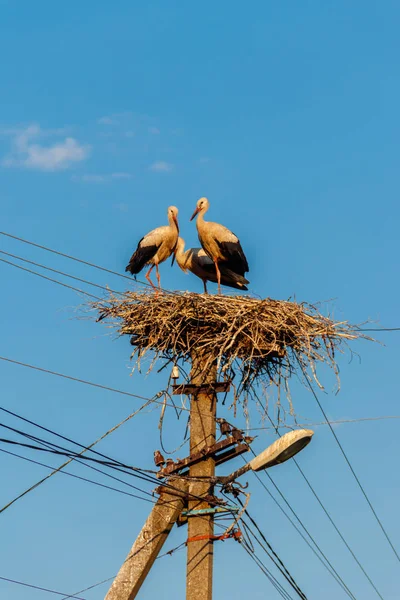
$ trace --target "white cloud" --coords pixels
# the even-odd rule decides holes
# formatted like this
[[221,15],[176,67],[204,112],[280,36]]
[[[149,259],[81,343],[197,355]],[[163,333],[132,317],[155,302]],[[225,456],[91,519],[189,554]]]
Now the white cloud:
[[105,125],[109,126],[114,125],[119,125],[121,121],[125,121],[133,116],[132,115],[131,111],[122,111],[124,112],[114,113],[110,115],[105,115],[97,119],[97,123],[101,125]]
[[124,172],[116,172],[111,174],[111,178],[114,179],[129,179],[132,177],[131,174]]
[[74,175],[70,178],[75,182],[96,183],[103,183],[107,181],[106,177],[104,175],[94,174],[86,174],[82,175]]
[[58,134],[59,130],[47,131],[41,129],[39,125],[34,124],[22,130],[13,130],[12,150],[1,162],[2,166],[7,168],[18,167],[44,171],[50,171],[65,170],[74,163],[83,161],[89,156],[91,147],[87,145],[82,145],[75,139],[71,137],[67,137],[62,141],[47,146],[37,143],[37,139],[53,135]]
[[118,123],[113,117],[107,116],[103,116],[97,120],[97,123],[101,125],[113,125]]
[[173,165],[170,163],[163,161],[157,161],[152,164],[149,168],[151,171],[158,172],[169,172],[173,170]]
[[126,180],[131,178],[132,176],[131,174],[123,172],[116,172],[109,174],[85,174],[80,176],[76,175],[72,176],[72,180],[76,182],[93,183],[97,184],[106,183],[110,182],[114,180]]

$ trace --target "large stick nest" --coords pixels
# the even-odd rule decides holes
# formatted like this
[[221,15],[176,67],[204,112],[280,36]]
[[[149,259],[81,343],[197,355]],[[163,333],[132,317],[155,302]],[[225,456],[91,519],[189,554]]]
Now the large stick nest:
[[345,321],[336,321],[321,314],[315,305],[269,299],[261,300],[244,296],[229,296],[181,293],[128,292],[119,296],[111,295],[94,305],[99,314],[98,320],[110,319],[121,335],[131,335],[131,343],[135,348],[132,355],[139,369],[144,356],[151,352],[150,371],[159,358],[181,365],[190,360],[193,352],[201,352],[206,358],[206,369],[216,362],[219,380],[235,378],[236,398],[244,393],[246,405],[248,395],[256,394],[260,383],[264,388],[273,382],[280,388],[282,383],[287,393],[287,381],[295,371],[302,377],[311,377],[322,387],[317,378],[316,369],[317,363],[326,363],[338,375],[335,353],[351,340],[366,338],[357,327]]

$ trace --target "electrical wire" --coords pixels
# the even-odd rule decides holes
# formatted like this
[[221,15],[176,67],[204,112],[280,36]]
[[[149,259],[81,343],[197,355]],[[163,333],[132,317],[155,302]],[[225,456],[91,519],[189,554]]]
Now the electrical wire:
[[[316,396],[314,391],[311,386],[310,386],[323,413],[328,425],[329,425],[342,453],[345,458],[347,463],[353,474],[371,509],[386,538],[395,554],[398,560],[400,561],[400,558],[391,541],[368,497],[358,478],[355,473],[353,468],[346,455],[337,437],[334,433],[330,423],[327,418]],[[28,241],[11,235],[4,232],[0,232],[4,235],[16,239],[25,243],[33,245],[53,253],[58,254],[65,257],[87,265],[125,278],[131,280],[130,278],[121,274],[88,262],[62,253]],[[103,286],[98,285],[62,272],[45,266],[38,263],[24,259],[15,255],[10,255],[9,253],[3,252],[3,253],[18,259],[52,271],[60,274],[97,287],[109,291],[113,291]],[[81,290],[72,287],[34,272],[14,264],[8,261],[4,261],[3,259],[0,259],[9,264],[16,267],[40,276],[44,278],[69,288],[82,293],[86,294],[92,297],[96,298],[96,297]],[[380,328],[374,329],[359,329],[365,331],[391,331],[400,330],[400,328]],[[358,564],[362,568],[353,553],[352,553]],[[351,553],[352,551],[348,546],[346,542],[345,543]],[[118,390],[112,390],[121,393],[125,393]],[[84,382],[90,385],[94,385],[88,382]],[[367,577],[369,576],[363,570]],[[376,593],[382,598],[378,592]],[[16,362],[15,360],[10,362]],[[336,527],[332,521],[332,524]],[[31,366],[29,365],[23,365],[26,366]],[[82,380],[80,382],[84,383]],[[313,488],[311,487],[311,488],[313,492]],[[320,505],[324,508],[322,504]],[[373,588],[377,591],[375,587]],[[339,531],[339,535],[341,535]]]
[[[74,594],[80,594],[93,589],[105,583],[109,582],[113,580],[117,577],[117,573],[111,577],[104,579],[77,592]],[[186,542],[183,542],[174,548],[158,556],[157,556],[155,560],[158,560],[166,556],[170,556],[176,551],[186,546]],[[74,597],[74,595],[68,595],[60,600],[67,600]]]
[[[16,580],[4,577],[5,576],[0,576],[0,580],[26,587],[37,590],[46,592],[65,597],[65,593],[64,593],[47,588],[42,587]],[[85,600],[85,598],[78,596],[74,594],[66,597],[70,598],[74,598],[77,600]]]
[[[307,600],[307,597],[301,589],[281,559],[271,545],[260,528],[247,509],[244,509],[244,512],[258,532],[266,546],[263,545],[242,517],[242,523],[246,526],[248,531],[254,538],[274,563],[275,565],[294,590],[302,600]],[[239,503],[244,506],[240,499],[238,498]]]
[[[292,520],[267,487],[257,472],[252,471],[252,472],[261,485],[278,507],[315,555],[328,572],[341,587],[351,600],[357,600],[355,596],[351,591],[328,558],[295,511],[280,489],[267,471],[263,471],[274,487],[293,515],[315,547],[315,549]],[[243,456],[242,459],[247,462]]]
[[[353,423],[373,421],[383,420],[400,419],[400,415],[383,415],[385,416],[368,417],[352,419],[345,419],[324,421],[313,423],[304,423],[306,424],[296,423],[297,427],[306,427],[304,428],[333,424],[331,425]],[[283,424],[281,425],[274,425],[262,427],[254,427],[246,428],[246,431],[267,431],[286,428],[291,430],[295,428],[288,425]]]
[[[317,501],[333,527],[340,538],[364,575],[374,590],[381,600],[384,600],[381,594],[371,578],[359,560],[334,521],[332,517],[321,500],[307,477],[303,471],[295,458],[293,458],[294,463],[296,467],[305,481],[308,487]],[[281,435],[277,428],[275,428],[275,432],[279,438]],[[270,416],[267,415],[270,421],[272,426],[275,426]],[[253,455],[255,455],[253,449],[251,449]],[[328,418],[325,416],[326,420]]]
[[267,578],[276,590],[284,600],[293,600],[293,597],[289,594],[272,574],[271,572],[256,554],[244,543],[240,544]]
[[361,328],[357,329],[360,331],[367,332],[383,332],[396,331],[400,331],[400,327],[395,327],[393,328]]
[[109,292],[119,295],[125,295],[121,292],[117,291],[110,288],[75,276],[64,272],[30,260],[17,255],[12,254],[5,251],[0,250],[0,254],[13,258],[35,266],[52,272],[75,280]]
[[[128,280],[132,283],[132,278],[123,274],[93,263],[56,250],[9,233],[8,232],[0,231],[0,235],[10,238],[15,240],[38,248],[74,261],[99,270]],[[359,331],[371,332],[374,331],[400,331],[400,327],[395,327],[393,328],[358,328]],[[151,288],[151,285],[144,281],[137,280],[137,283]],[[170,290],[162,289],[162,291],[171,294],[176,295],[178,293]]]
[[[152,398],[150,398],[115,388],[107,386],[58,372],[13,359],[8,357],[0,356],[0,360],[13,364],[62,378],[86,385],[127,396],[146,401],[151,400],[152,403],[177,409],[176,405],[158,399],[166,393],[162,391],[158,393]],[[180,411],[190,412],[190,409],[182,405],[178,407]],[[199,414],[203,414],[209,417],[208,413],[197,413]]]
[[[70,463],[75,458],[69,458],[68,460],[58,467],[45,477],[38,481],[16,497],[10,501],[0,509],[0,514],[2,513],[16,502],[27,494],[35,489]],[[80,456],[85,452],[98,443],[123,424],[128,419],[125,419],[109,430],[94,442],[80,452],[79,455]],[[132,418],[136,414],[142,410],[147,405],[149,401],[146,402],[146,403],[131,415],[127,418]]]
[[[75,593],[79,594],[84,593],[112,580],[115,579],[116,575],[113,576],[108,578],[107,578],[85,588]],[[68,596],[64,596],[61,600],[68,600],[68,599],[76,597],[77,596],[71,595],[66,595]]]
[[317,395],[306,374],[304,368],[300,364],[305,379],[311,391],[324,418],[328,423],[329,428],[344,458],[368,505],[385,537],[398,561],[400,562],[400,557],[393,544],[387,532],[375,510],[353,467],[349,459],[332,426],[329,422],[327,415],[320,402]]
[[61,282],[52,278],[46,276],[30,269],[23,267],[5,259],[1,258],[0,257],[0,261],[24,271],[35,275],[51,282],[72,290],[83,294],[98,301],[101,301],[101,298],[78,288],[69,285]]
[[[16,361],[4,357],[0,357],[0,359],[4,360],[41,371],[47,373],[63,377],[86,384],[93,385],[96,387],[100,387],[103,389],[107,389],[111,391],[116,391],[116,392],[131,396],[138,397],[138,395],[133,394],[112,388],[106,387],[99,384],[94,384],[93,382],[89,382],[68,376],[62,374],[37,367]],[[345,585],[346,590],[349,592],[349,590],[340,577],[340,579],[342,584]],[[140,396],[141,400],[146,398]],[[163,402],[159,402],[160,404],[164,404]],[[327,559],[324,554],[325,561]],[[325,416],[326,420],[328,418]],[[333,568],[331,564],[331,568]],[[157,402],[156,400],[153,401]]]
[[[12,431],[29,439],[40,443],[47,448],[43,448],[36,446],[3,438],[0,438],[0,442],[26,447],[33,450],[44,451],[69,457],[69,461],[57,469],[48,476],[27,490],[2,509],[0,509],[0,513],[7,508],[18,499],[36,487],[72,461],[78,458],[81,460],[89,460],[114,469],[120,472],[159,486],[161,481],[152,475],[149,475],[155,472],[130,466],[113,459],[106,461],[95,459],[91,457],[83,456],[83,452],[90,451],[92,447],[134,416],[148,404],[151,400],[150,398],[143,406],[108,431],[95,442],[89,446],[85,446],[78,444],[84,449],[79,453],[73,452],[57,444],[42,439],[38,437],[7,425],[0,423],[2,427]],[[163,481],[162,486],[173,491],[181,491],[168,481]],[[200,502],[204,499],[202,497],[188,492],[189,497]],[[135,489],[153,497],[153,495],[135,486],[130,486]],[[176,476],[181,479],[192,480],[191,476],[182,475]]]
[[[95,588],[114,579],[117,576],[115,575],[110,577],[88,587],[80,591],[73,594],[65,595],[65,593],[42,587],[30,584],[16,580],[0,576],[0,580],[3,580],[7,582],[27,587],[41,591],[43,591],[57,595],[63,596],[62,600],[74,599],[77,600],[86,600],[79,595]],[[160,559],[168,555],[170,556],[176,551],[187,544],[184,541],[183,543],[159,556],[158,556],[156,560]],[[63,474],[72,475],[67,473]]]
[[[0,235],[4,235],[5,236],[41,249],[74,261],[108,273],[122,278],[126,279],[132,283],[134,280],[130,277],[120,273],[93,263],[56,250],[33,242],[17,236],[4,232],[0,231]],[[136,280],[138,283],[147,287],[153,287],[148,283],[140,280]],[[172,291],[161,288],[163,292],[175,295],[178,293]]]
[[[43,368],[2,356],[0,356],[0,360],[35,370],[43,373],[52,375],[97,388],[142,400],[148,401],[149,400],[157,404],[164,405],[176,408],[173,404],[165,403],[162,401],[157,399],[157,395],[152,399],[136,394],[108,386],[85,380],[47,369]],[[180,410],[184,410],[190,413],[190,409],[183,407],[179,407]]]
[[330,514],[315,491],[313,487],[304,473],[297,461],[293,458],[295,464],[297,468],[306,482],[309,488],[319,504],[332,525],[342,541],[365,576],[370,584],[373,588],[381,600],[384,600],[381,594],[363,566],[348,543],[339,529],[333,520]]
[[241,518],[241,522],[248,535],[254,539],[270,559],[281,574],[286,580],[300,599],[301,600],[307,600],[307,598],[298,586],[295,581],[285,567],[280,567],[280,558],[279,561],[275,558],[273,553],[263,544],[248,524],[245,519]]
[[[119,493],[125,495],[148,502],[154,504],[157,502],[155,500],[151,500],[132,493],[121,490],[81,476],[61,470],[60,473],[80,480],[91,484],[111,490]],[[46,464],[23,456],[0,448],[0,452],[9,455],[13,456],[33,464],[52,470],[54,469],[54,467]]]

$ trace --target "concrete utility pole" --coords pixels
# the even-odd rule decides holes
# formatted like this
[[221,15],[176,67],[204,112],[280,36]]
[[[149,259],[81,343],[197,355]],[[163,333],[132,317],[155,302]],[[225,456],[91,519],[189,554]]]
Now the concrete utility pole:
[[186,482],[177,480],[173,482],[174,490],[165,487],[147,520],[107,594],[104,600],[133,600],[137,595],[148,573],[163,545],[170,531],[184,507],[186,496]]
[[[213,551],[213,543],[211,537],[214,531],[214,514],[188,517],[187,572],[186,600],[212,600]],[[208,356],[197,351],[192,351],[191,385],[205,386],[205,391],[199,391],[192,395],[190,413],[190,451],[191,455],[215,444],[216,430],[216,407],[217,399],[216,392],[211,387],[207,390],[206,384],[212,384],[216,382],[216,365],[212,364],[205,373],[205,367]],[[203,460],[190,466],[189,477],[202,477],[203,481],[190,482],[189,493],[198,496],[207,496],[210,492],[210,478],[215,476],[215,460],[213,455]],[[209,508],[207,501],[193,500],[189,498],[189,511]]]

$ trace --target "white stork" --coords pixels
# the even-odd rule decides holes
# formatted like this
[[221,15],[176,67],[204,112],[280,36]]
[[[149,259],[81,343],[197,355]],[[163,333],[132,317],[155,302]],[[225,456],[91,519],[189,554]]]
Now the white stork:
[[199,239],[202,246],[207,255],[211,258],[215,265],[216,270],[219,295],[221,292],[221,272],[218,264],[223,265],[238,275],[244,277],[244,274],[250,270],[239,240],[235,234],[221,224],[205,221],[204,216],[209,207],[209,202],[207,198],[203,197],[197,201],[196,209],[190,220],[193,220],[196,215],[198,215],[196,223]]
[[151,231],[141,239],[125,270],[135,275],[141,271],[145,265],[149,264],[151,265],[145,276],[153,288],[157,289],[150,278],[150,274],[155,265],[159,289],[161,289],[158,265],[169,257],[174,251],[177,243],[179,232],[179,228],[177,216],[179,210],[174,206],[169,206],[167,212],[169,225],[159,227]]
[[[218,282],[215,266],[212,260],[202,248],[191,248],[185,251],[185,241],[179,236],[175,252],[176,261],[183,272],[187,272],[188,270],[201,279],[202,279],[204,287],[204,292],[208,294],[206,282],[209,281],[216,283]],[[248,289],[245,284],[249,283],[248,280],[227,268],[224,264],[220,264],[221,284],[237,289],[244,290]]]

